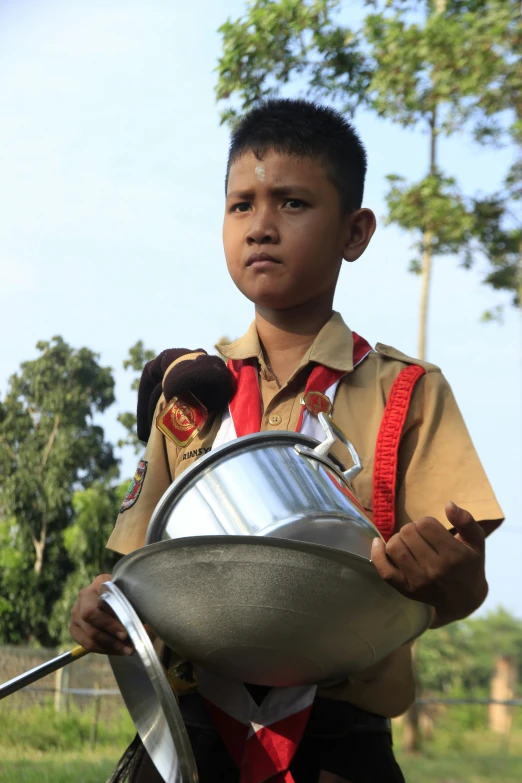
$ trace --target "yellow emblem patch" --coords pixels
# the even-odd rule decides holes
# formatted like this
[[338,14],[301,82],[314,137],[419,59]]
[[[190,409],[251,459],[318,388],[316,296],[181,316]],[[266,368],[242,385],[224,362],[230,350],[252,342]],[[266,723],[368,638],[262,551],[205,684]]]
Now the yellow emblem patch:
[[208,413],[206,409],[193,394],[187,393],[182,396],[173,398],[167,407],[157,416],[156,425],[161,432],[178,446],[183,447],[190,443],[199,432],[208,418]]

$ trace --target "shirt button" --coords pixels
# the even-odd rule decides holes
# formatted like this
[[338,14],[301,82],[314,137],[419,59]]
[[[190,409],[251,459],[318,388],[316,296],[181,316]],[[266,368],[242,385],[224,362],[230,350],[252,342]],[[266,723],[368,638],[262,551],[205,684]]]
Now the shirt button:
[[275,413],[269,417],[269,424],[275,426],[280,424],[282,420],[281,414]]

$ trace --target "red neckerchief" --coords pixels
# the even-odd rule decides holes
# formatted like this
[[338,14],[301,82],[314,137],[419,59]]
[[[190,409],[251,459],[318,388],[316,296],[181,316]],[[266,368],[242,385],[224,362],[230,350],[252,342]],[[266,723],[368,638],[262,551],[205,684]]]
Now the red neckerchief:
[[[229,359],[228,366],[235,377],[237,383],[236,392],[229,406],[235,429],[238,437],[260,431],[262,416],[262,400],[259,386],[257,360],[254,358],[242,360]],[[316,365],[310,374],[306,385],[304,394],[311,392],[319,392],[323,394],[332,385],[344,375],[345,371],[332,369],[322,365]],[[354,332],[353,337],[353,364],[354,368],[365,358],[372,349],[368,342]],[[304,409],[303,404],[296,430],[300,431],[302,424]]]

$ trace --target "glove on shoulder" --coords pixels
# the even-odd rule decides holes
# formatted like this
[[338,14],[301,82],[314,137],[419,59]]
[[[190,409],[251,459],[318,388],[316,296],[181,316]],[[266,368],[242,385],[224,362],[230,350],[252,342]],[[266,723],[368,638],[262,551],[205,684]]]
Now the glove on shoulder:
[[[137,432],[139,440],[146,443],[149,439],[156,407],[163,391],[167,403],[175,396],[180,396],[190,391],[205,407],[210,414],[224,409],[234,394],[236,385],[234,377],[224,362],[217,356],[211,356],[201,349],[194,351],[187,349],[167,349],[145,365],[139,385],[137,410]],[[197,357],[177,362],[167,374],[167,370],[173,362],[193,353],[200,353]]]

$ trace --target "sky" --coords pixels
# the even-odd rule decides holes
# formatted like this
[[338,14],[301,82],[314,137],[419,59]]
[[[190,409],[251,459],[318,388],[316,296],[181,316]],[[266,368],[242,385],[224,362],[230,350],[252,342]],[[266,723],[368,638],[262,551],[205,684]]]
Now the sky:
[[[124,433],[116,418],[119,412],[135,408],[135,397],[121,363],[138,338],[157,352],[169,347],[211,348],[221,336],[240,337],[253,318],[252,307],[228,280],[221,243],[224,173],[229,131],[220,124],[214,93],[221,40],[217,30],[227,17],[238,18],[245,10],[245,0],[201,0],[196,4],[155,0],[0,0],[0,308],[4,331],[0,363],[0,396],[22,361],[36,358],[36,342],[59,334],[74,347],[88,346],[115,372],[117,402],[101,417],[107,438],[115,443]],[[436,259],[429,320],[428,359],[441,367],[452,386],[474,442],[508,521],[487,543],[487,569],[490,591],[484,610],[502,605],[522,618],[522,342],[520,314],[507,306],[503,324],[479,322],[483,310],[509,300],[480,284],[480,267],[466,272],[451,257]],[[384,224],[386,174],[398,173],[414,181],[427,171],[428,138],[419,129],[405,130],[360,111],[354,121],[368,149],[369,169],[364,205],[376,211],[379,228],[363,258],[343,270],[334,304],[350,326],[372,343],[383,342],[414,356],[416,351],[420,280],[407,272],[412,237]],[[511,161],[511,151],[479,149],[464,133],[440,143],[441,166],[457,177],[466,193],[494,191]],[[131,476],[137,458],[129,449],[120,452],[122,477]],[[360,18],[361,2],[343,3],[343,19],[348,22]]]

